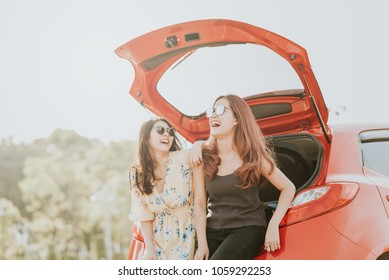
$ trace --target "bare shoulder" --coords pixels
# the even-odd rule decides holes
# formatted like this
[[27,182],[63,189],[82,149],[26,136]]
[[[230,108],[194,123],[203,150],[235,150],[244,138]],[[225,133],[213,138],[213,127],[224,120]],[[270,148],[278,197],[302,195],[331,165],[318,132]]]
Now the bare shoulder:
[[186,149],[182,149],[182,150],[171,152],[170,153],[171,158],[178,161],[179,162],[185,164],[189,164],[190,162],[190,150]]
[[268,160],[262,160],[261,163],[261,172],[265,177],[269,176],[274,172],[277,167],[272,165]]

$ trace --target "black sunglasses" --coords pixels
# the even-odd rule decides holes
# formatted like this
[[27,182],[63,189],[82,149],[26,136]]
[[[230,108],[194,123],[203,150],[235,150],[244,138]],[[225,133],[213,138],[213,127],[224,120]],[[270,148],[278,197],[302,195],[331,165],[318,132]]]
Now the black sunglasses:
[[163,135],[165,133],[165,129],[166,130],[166,132],[171,136],[174,137],[175,133],[174,129],[171,127],[166,128],[166,129],[164,127],[160,125],[159,125],[155,127],[156,131],[159,135]]
[[207,109],[206,112],[206,117],[210,119],[215,112],[217,116],[221,116],[225,111],[226,110],[230,110],[229,108],[223,105],[218,105],[216,108],[212,107]]

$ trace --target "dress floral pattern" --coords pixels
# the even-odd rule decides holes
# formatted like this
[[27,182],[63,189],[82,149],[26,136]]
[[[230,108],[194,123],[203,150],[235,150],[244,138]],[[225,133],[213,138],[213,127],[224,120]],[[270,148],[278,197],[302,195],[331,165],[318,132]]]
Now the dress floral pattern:
[[181,260],[193,259],[195,244],[195,233],[192,182],[192,172],[189,166],[189,151],[185,150],[170,152],[167,164],[163,191],[160,193],[157,188],[153,188],[153,192],[149,195],[142,194],[135,183],[136,170],[134,166],[130,170],[130,184],[132,200],[132,212],[130,216],[134,222],[153,220],[154,240],[154,248],[159,259],[166,260]]

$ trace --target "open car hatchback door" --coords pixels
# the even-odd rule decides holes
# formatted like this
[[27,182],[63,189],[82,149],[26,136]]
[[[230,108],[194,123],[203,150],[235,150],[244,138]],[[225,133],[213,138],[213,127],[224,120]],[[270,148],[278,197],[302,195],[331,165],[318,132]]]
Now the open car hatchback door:
[[[295,43],[274,33],[258,27],[237,21],[215,19],[194,21],[174,25],[159,29],[136,38],[117,48],[115,52],[121,57],[130,61],[134,68],[135,76],[130,93],[140,104],[159,116],[167,119],[180,134],[190,141],[209,138],[209,125],[204,113],[206,108],[188,114],[179,108],[179,102],[174,103],[172,99],[168,100],[160,89],[161,80],[171,70],[192,59],[198,50],[211,49],[215,52],[227,47],[246,45],[269,50],[274,53],[289,65],[301,84],[301,88],[271,89],[264,93],[256,90],[248,91],[248,97],[244,97],[251,108],[264,134],[271,135],[311,130],[320,130],[324,135],[329,143],[330,139],[327,130],[328,111],[319,87],[312,71],[306,50]],[[193,102],[207,98],[209,94],[198,92],[194,94],[189,94],[191,85],[184,82],[177,76],[173,83],[182,85],[182,90],[176,95],[178,99]],[[224,77],[225,81],[233,79],[244,84],[244,69],[238,68],[242,76]],[[228,55],[233,66],[234,51]],[[259,65],[264,63],[260,61]],[[225,94],[230,92],[221,92]]]

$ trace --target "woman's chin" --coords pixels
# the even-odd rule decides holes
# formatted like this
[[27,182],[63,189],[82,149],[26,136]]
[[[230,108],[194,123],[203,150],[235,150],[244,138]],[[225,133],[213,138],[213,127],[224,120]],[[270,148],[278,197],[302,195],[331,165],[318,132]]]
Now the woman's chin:
[[210,132],[210,136],[217,137],[215,136],[219,135],[219,133],[218,129],[212,128],[211,128]]

